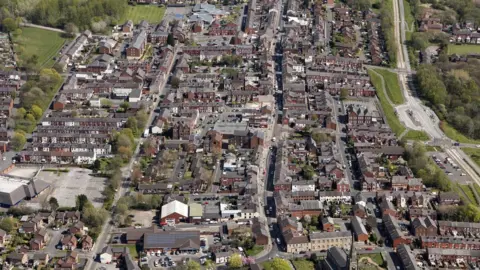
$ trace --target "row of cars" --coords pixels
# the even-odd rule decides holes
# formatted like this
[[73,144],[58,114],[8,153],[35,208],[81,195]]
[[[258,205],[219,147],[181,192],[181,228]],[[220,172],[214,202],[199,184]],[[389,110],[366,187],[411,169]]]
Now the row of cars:
[[176,265],[176,263],[168,256],[164,258],[160,258],[159,260],[154,260],[154,265],[155,267],[159,266],[164,267],[175,267]]

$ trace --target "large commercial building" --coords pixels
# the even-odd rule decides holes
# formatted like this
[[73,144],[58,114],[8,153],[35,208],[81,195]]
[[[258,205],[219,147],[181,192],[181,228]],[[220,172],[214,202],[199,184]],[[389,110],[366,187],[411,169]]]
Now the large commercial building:
[[167,251],[171,251],[190,252],[192,251],[197,253],[200,248],[200,231],[161,231],[163,232],[145,233],[144,238],[143,249],[148,252]]
[[49,186],[49,184],[41,180],[35,179],[27,179],[2,175],[0,175],[0,206],[5,207],[9,207],[17,204],[24,199],[34,198]]

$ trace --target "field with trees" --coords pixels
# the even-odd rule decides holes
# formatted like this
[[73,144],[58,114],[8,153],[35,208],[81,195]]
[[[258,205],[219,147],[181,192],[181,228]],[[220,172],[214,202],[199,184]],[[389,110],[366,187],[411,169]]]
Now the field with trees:
[[[440,58],[438,62],[434,65],[420,65],[417,71],[417,89],[419,93],[429,104],[434,110],[441,120],[445,120],[451,127],[457,130],[468,138],[473,139],[480,139],[480,71],[478,67],[480,64],[480,60],[472,59],[467,62],[455,63],[451,63]],[[451,129],[447,134],[444,125],[443,129],[447,135],[456,135]]]
[[56,60],[53,59],[66,40],[60,33],[42,29],[27,27],[25,27],[20,29],[20,35],[13,35],[14,37],[15,50],[20,58],[20,65],[22,66],[30,64],[34,64],[39,67],[44,67],[51,68]]

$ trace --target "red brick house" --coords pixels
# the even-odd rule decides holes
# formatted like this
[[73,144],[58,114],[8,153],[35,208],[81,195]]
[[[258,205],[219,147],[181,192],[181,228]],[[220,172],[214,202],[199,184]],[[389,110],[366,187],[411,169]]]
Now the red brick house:
[[322,219],[322,223],[323,231],[330,232],[336,231],[335,230],[335,228],[333,218],[329,217],[325,217]]
[[161,225],[168,224],[176,224],[180,222],[188,219],[188,205],[185,204],[176,200],[174,200],[162,206],[161,211],[161,216],[160,221]]

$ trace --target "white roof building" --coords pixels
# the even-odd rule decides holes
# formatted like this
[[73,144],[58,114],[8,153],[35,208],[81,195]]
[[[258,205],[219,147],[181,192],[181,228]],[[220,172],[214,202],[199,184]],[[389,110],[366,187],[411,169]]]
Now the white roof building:
[[175,213],[179,214],[185,217],[188,217],[188,205],[187,205],[176,200],[173,201],[162,206],[161,211],[161,217],[162,219],[167,217]]

